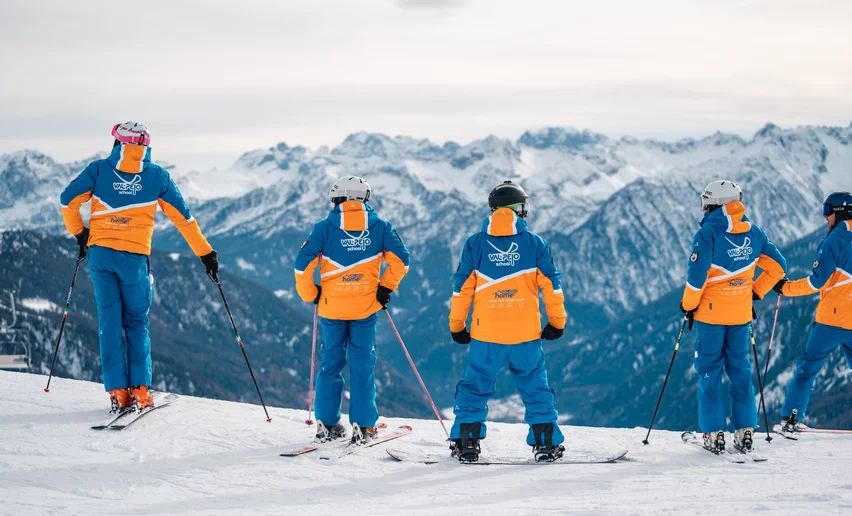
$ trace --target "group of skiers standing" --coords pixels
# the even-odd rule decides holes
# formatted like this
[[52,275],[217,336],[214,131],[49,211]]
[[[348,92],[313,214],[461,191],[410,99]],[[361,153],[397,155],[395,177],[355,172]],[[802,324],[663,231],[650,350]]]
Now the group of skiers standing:
[[[762,230],[747,220],[740,187],[729,181],[714,181],[701,196],[705,216],[695,237],[681,309],[697,330],[695,369],[698,374],[699,423],[710,451],[724,450],[726,421],[721,383],[723,367],[730,378],[735,448],[746,453],[751,450],[757,415],[748,351],[753,299],[761,299],[772,289],[786,297],[822,293],[815,324],[788,390],[781,418],[787,430],[794,430],[805,413],[814,380],[827,354],[841,343],[852,365],[852,194],[835,192],[825,201],[824,212],[830,232],[821,245],[811,276],[797,281],[785,280],[786,261]],[[566,322],[561,277],[545,241],[526,227],[530,199],[520,186],[509,181],[497,185],[488,196],[490,211],[480,230],[466,241],[454,278],[448,330],[456,343],[470,346],[464,378],[457,384],[450,452],[461,461],[476,461],[486,432],[487,403],[495,393],[497,375],[507,362],[526,410],[527,438],[537,460],[553,461],[562,456],[564,437],[558,426],[553,391],[549,386],[541,341],[561,338]],[[167,171],[151,162],[150,135],[143,124],[129,122],[113,126],[114,147],[109,157],[90,163],[60,196],[66,229],[78,239],[81,260],[88,253],[97,306],[103,378],[114,411],[151,407],[151,358],[147,314],[152,302],[148,260],[157,205],[174,222],[213,280],[217,278],[218,260]],[[348,430],[341,422],[344,370],[349,352],[351,442],[356,445],[376,438],[378,415],[375,384],[377,311],[385,309],[409,267],[410,255],[397,232],[371,208],[372,187],[362,178],[347,175],[336,182],[328,195],[332,208],[327,218],[317,223],[295,258],[296,289],[302,301],[316,303],[323,336],[315,402],[318,442],[346,438]],[[79,207],[91,199],[91,216],[88,229],[83,224]],[[548,323],[541,328],[539,290],[543,297]],[[764,272],[753,281],[756,266]],[[472,305],[470,330],[466,322]],[[320,283],[313,282],[318,267]]]

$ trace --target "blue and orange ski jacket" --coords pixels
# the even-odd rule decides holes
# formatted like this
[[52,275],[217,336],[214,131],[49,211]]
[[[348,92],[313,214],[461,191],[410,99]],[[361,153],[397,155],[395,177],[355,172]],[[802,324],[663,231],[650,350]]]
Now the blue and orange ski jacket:
[[[688,276],[681,306],[686,310],[695,310],[695,320],[708,324],[725,325],[739,325],[748,323],[752,317],[753,291],[761,298],[784,276],[787,267],[785,259],[760,228],[750,222],[745,215],[745,206],[739,201],[734,201],[704,216],[701,228],[695,235],[688,266]],[[760,267],[764,272],[754,281],[755,267]]]
[[[369,205],[351,199],[335,207],[326,218],[315,225],[308,239],[303,243],[295,261],[295,278],[297,292],[303,301],[310,302],[317,297],[317,289],[314,282],[314,271],[319,264],[322,292],[317,314],[324,318],[340,320],[357,320],[365,318],[381,310],[382,306],[376,299],[376,289],[380,286],[396,291],[401,280],[409,269],[410,259],[408,251],[391,224],[381,219]],[[380,279],[381,266],[383,259],[389,264]]]
[[98,246],[145,255],[150,255],[155,216],[157,205],[172,220],[196,255],[203,256],[212,252],[212,248],[203,235],[177,187],[166,170],[151,162],[151,147],[131,144],[122,144],[113,148],[109,157],[91,162],[63,191],[60,198],[65,226],[71,234],[77,235],[85,228],[80,212],[81,205],[91,199],[91,208],[89,245]]
[[508,208],[499,208],[484,220],[481,231],[470,237],[465,244],[457,271],[454,275],[454,285],[449,322],[451,333],[464,330],[471,305],[474,305],[470,332],[473,339],[498,344],[518,344],[539,339],[542,331],[540,317],[538,291],[542,290],[547,316],[551,325],[560,329],[565,328],[566,320],[560,273],[554,264],[548,244],[539,236],[527,230],[526,222]]
[[816,323],[852,330],[852,221],[841,221],[833,228],[820,244],[811,275],[805,278],[785,283],[782,289],[782,295],[793,297],[821,293],[816,315]]

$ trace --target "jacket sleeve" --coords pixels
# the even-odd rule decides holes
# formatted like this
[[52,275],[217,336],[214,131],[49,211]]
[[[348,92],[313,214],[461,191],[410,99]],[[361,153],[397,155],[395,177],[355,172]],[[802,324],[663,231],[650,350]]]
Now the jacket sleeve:
[[774,244],[765,237],[765,241],[756,265],[762,269],[762,274],[753,282],[753,292],[757,294],[761,299],[769,292],[776,283],[784,277],[787,269],[787,265],[786,260]]
[[84,228],[84,224],[80,212],[80,208],[82,204],[89,201],[92,195],[97,177],[97,167],[93,161],[70,183],[60,195],[60,201],[64,223],[68,231],[73,235],[79,234]]
[[308,239],[302,245],[297,255],[295,262],[295,280],[297,293],[304,302],[312,302],[316,297],[318,292],[314,280],[314,272],[321,259],[325,237],[321,223],[315,225]]
[[162,183],[159,198],[159,205],[164,214],[171,220],[180,232],[196,256],[204,256],[211,253],[213,249],[203,235],[196,220],[191,215],[189,209],[180,192],[168,173],[163,169],[162,174]]
[[553,262],[552,256],[549,245],[543,240],[539,238],[538,245],[539,247],[537,255],[537,271],[536,278],[538,286],[542,292],[549,324],[554,327],[560,329],[564,329],[566,322],[566,313],[564,305],[564,296],[561,285],[561,274]]
[[808,277],[785,283],[782,289],[782,294],[786,296],[795,297],[813,294],[820,291],[835,271],[837,262],[835,254],[828,238],[821,243],[811,273]]
[[475,294],[476,284],[476,272],[474,268],[473,253],[471,239],[468,239],[464,247],[458,267],[453,277],[453,290],[449,320],[450,332],[457,332],[465,329],[468,315]]
[[382,276],[379,285],[387,288],[392,291],[396,291],[404,275],[408,272],[410,263],[410,256],[407,249],[390,223],[385,223],[383,239],[383,258],[389,264]]
[[712,261],[712,252],[713,248],[712,244],[707,237],[706,232],[699,230],[695,235],[692,248],[692,252],[689,258],[687,280],[681,304],[684,310],[694,310],[699,306],[706,284],[708,275]]

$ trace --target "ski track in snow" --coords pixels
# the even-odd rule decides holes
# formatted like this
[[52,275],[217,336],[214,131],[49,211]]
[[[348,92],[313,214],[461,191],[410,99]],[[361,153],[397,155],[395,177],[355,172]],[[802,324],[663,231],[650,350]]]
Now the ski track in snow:
[[[852,454],[852,436],[810,435],[795,443],[778,437],[769,445],[759,436],[755,446],[770,459],[770,463],[733,465],[680,442],[680,432],[653,431],[650,446],[641,445],[646,430],[565,427],[567,450],[629,448],[628,460],[613,464],[562,466],[493,466],[472,468],[452,463],[433,465],[399,463],[386,456],[385,446],[432,453],[446,453],[443,431],[436,421],[382,418],[390,429],[405,423],[414,427],[414,434],[334,461],[319,462],[316,453],[294,458],[278,457],[280,451],[311,438],[313,430],[305,427],[306,411],[271,408],[272,423],[266,423],[260,406],[184,396],[122,432],[92,431],[89,426],[102,418],[108,400],[99,384],[54,378],[50,393],[43,393],[45,376],[0,372],[0,515],[47,514],[199,514],[358,514],[447,514],[720,515],[756,513],[777,514],[852,514],[852,482],[848,467]],[[525,424],[490,424],[488,439],[483,441],[483,455],[526,458],[530,452],[524,444]]]

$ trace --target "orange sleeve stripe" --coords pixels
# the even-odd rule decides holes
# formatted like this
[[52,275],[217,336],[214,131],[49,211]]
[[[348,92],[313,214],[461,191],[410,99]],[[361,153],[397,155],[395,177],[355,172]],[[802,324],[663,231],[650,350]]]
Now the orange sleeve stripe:
[[297,293],[304,302],[312,302],[316,297],[317,293],[317,289],[314,283],[314,272],[320,260],[320,256],[318,256],[313,259],[303,271],[295,270],[295,280]]
[[476,275],[473,271],[463,285],[461,291],[453,294],[449,319],[450,331],[455,332],[464,330],[476,288]]
[[189,220],[185,219],[177,209],[164,200],[160,199],[159,203],[160,207],[164,213],[176,226],[196,256],[204,256],[211,253],[213,249],[203,235],[195,219],[191,217]]
[[388,288],[393,291],[396,291],[402,279],[408,271],[408,268],[400,258],[390,251],[384,251],[383,256],[388,265],[380,281],[380,285]]
[[75,197],[67,206],[62,206],[62,212],[63,220],[68,231],[73,235],[79,234],[84,228],[84,224],[81,216],[79,212],[81,205],[89,200],[93,194],[91,190]]
[[796,297],[814,294],[819,291],[812,286],[808,277],[793,281],[789,281],[783,285],[782,290],[783,295],[791,297]]

